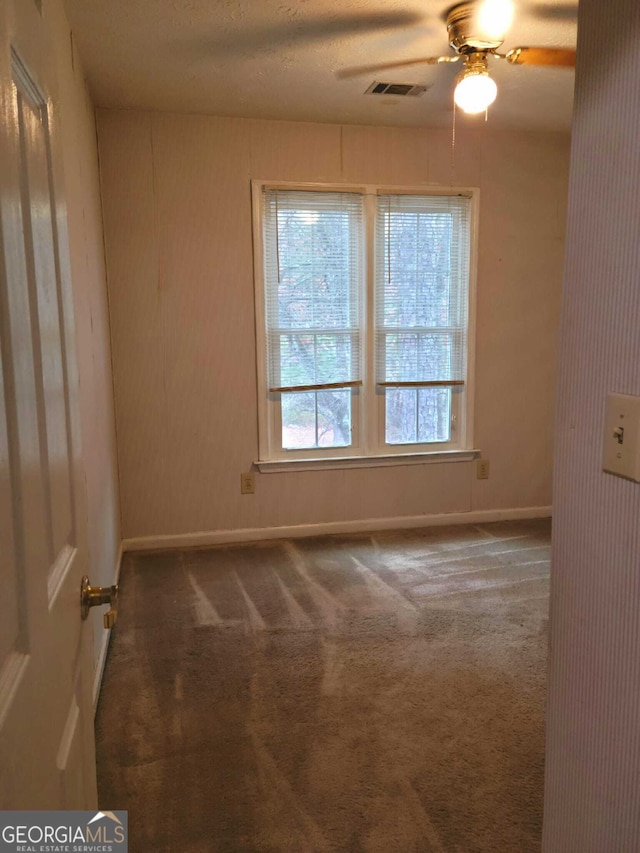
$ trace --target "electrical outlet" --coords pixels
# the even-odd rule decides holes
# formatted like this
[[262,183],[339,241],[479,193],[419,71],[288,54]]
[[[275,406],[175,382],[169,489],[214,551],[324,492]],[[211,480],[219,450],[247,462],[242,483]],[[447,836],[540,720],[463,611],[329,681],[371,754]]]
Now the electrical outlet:
[[477,464],[476,474],[478,479],[489,479],[490,464],[488,459],[478,459],[476,464]]
[[255,494],[255,474],[252,472],[246,472],[241,474],[241,494]]

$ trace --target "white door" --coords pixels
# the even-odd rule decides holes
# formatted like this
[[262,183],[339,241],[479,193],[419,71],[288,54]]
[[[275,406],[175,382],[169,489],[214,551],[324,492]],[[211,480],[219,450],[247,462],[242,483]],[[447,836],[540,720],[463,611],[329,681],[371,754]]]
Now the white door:
[[91,628],[80,617],[80,582],[87,569],[85,506],[76,413],[77,380],[63,186],[59,169],[54,53],[39,0],[4,0],[0,5],[0,538],[0,805],[3,809],[87,809],[96,807],[95,763],[91,698]]

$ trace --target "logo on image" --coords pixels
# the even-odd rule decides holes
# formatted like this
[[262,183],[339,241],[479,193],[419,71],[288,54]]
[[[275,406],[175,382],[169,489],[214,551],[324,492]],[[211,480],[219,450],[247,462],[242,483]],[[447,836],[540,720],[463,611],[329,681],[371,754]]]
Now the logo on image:
[[0,811],[0,853],[71,853],[128,853],[128,813],[124,811]]

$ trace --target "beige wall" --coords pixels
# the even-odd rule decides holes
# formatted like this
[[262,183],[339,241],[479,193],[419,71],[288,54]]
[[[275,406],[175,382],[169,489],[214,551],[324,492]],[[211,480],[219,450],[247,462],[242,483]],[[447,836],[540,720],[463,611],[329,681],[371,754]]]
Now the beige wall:
[[640,82],[637,59],[640,13],[638,0],[580,0],[574,129],[572,145],[565,290],[561,330],[551,602],[551,632],[545,804],[544,850],[550,853],[640,852],[640,485],[601,471],[607,393],[640,394],[640,242],[637,235],[640,221]]
[[[63,153],[71,270],[75,317],[82,451],[86,486],[90,577],[92,584],[108,585],[114,582],[120,541],[120,521],[109,327],[95,120],[93,107],[85,81],[80,58],[74,49],[68,23],[60,0],[52,0],[45,6],[45,13],[55,35],[58,87],[58,102],[56,114],[59,118]],[[90,615],[95,624],[94,647],[97,660],[106,633],[102,626],[102,611]]]
[[481,187],[476,377],[475,444],[491,462],[491,479],[477,482],[473,463],[462,463],[256,475],[256,495],[240,496],[239,477],[258,456],[250,179],[417,184],[450,183],[451,134],[441,131],[325,125],[99,110],[98,127],[112,328],[123,534],[128,537],[508,508],[550,505],[552,416],[555,378],[555,346],[561,284],[569,141],[565,134],[492,133],[489,124],[470,134],[458,126],[454,184]]

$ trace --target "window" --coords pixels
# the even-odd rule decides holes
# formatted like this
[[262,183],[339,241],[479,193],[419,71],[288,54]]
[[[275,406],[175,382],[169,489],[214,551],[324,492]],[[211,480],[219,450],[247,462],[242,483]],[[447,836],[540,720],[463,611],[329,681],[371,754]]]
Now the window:
[[475,192],[392,192],[376,187],[282,187],[254,181],[254,222],[261,461],[390,457],[467,450],[471,445],[471,391],[470,348],[472,221]]

